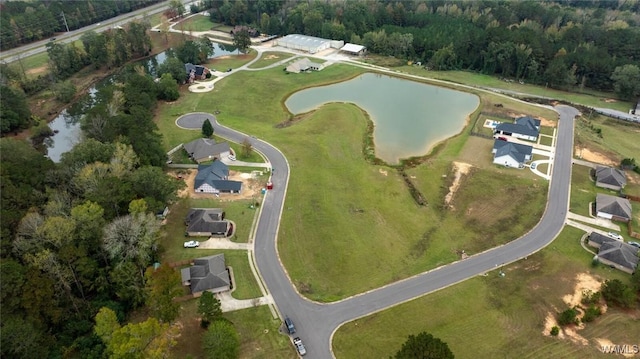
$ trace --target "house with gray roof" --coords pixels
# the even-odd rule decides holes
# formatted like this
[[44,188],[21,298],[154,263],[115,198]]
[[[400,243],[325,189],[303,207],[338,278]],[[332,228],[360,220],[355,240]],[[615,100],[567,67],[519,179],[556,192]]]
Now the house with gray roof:
[[495,127],[494,134],[497,135],[513,136],[513,137],[530,141],[537,141],[540,130],[541,121],[528,116],[526,117],[521,117],[515,120],[514,123],[500,123]]
[[189,286],[192,294],[198,294],[207,291],[217,293],[227,291],[231,289],[232,285],[230,273],[226,266],[224,254],[218,254],[216,255],[195,259],[192,266],[181,269],[181,274],[183,285]]
[[640,259],[638,256],[640,249],[624,242],[613,239],[595,232],[593,232],[589,235],[588,244],[591,246],[599,249],[598,252],[597,259],[602,263],[616,268],[627,273],[632,274],[636,271]]
[[236,181],[228,180],[229,172],[227,165],[216,159],[211,165],[199,165],[197,174],[194,181],[194,191],[197,193],[240,193],[242,189],[242,182]]
[[186,232],[188,236],[224,237],[228,237],[232,235],[233,229],[233,223],[224,219],[225,213],[222,209],[216,208],[191,208],[188,213],[185,219],[185,224],[187,225]]
[[598,217],[619,221],[627,222],[631,219],[632,213],[632,208],[629,199],[598,193],[596,197],[596,212]]
[[290,73],[298,73],[308,71],[319,71],[325,68],[323,64],[313,62],[307,58],[302,58],[288,65],[285,70]]
[[603,166],[598,166],[595,170],[596,186],[604,188],[612,189],[617,191],[625,187],[626,183],[626,177],[624,171],[620,170],[620,169]]
[[492,152],[494,155],[493,163],[507,167],[520,168],[524,168],[525,163],[531,160],[532,156],[532,146],[525,145],[506,141],[498,139],[495,139]]
[[191,159],[198,163],[228,157],[231,153],[229,143],[225,142],[217,143],[214,139],[201,138],[182,145],[183,147]]
[[204,80],[209,72],[209,71],[206,67],[199,65],[195,65],[190,63],[186,63],[185,65],[186,79],[188,83],[192,83],[195,80]]

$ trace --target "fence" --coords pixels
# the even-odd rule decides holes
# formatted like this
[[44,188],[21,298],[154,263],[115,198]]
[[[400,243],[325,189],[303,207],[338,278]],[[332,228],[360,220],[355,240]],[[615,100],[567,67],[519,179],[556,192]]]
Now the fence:
[[183,144],[182,143],[180,144],[169,151],[167,152],[167,156],[169,156],[176,152],[177,151],[182,148]]

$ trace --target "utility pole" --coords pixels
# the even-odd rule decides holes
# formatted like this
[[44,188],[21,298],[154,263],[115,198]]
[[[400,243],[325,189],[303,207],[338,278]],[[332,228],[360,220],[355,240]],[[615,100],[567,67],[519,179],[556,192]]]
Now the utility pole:
[[66,31],[69,32],[69,28],[67,23],[66,18],[63,11],[62,10],[61,15],[63,18],[64,23],[66,28]]

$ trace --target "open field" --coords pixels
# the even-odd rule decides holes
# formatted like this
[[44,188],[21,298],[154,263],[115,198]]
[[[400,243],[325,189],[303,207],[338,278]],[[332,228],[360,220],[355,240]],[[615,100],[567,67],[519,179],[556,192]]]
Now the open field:
[[272,52],[263,52],[261,58],[253,64],[248,67],[251,68],[262,68],[270,65],[277,62],[293,57],[294,55],[290,53],[278,52],[274,51]]
[[187,19],[180,21],[180,25],[176,25],[176,28],[184,28],[185,31],[209,31],[214,27],[214,23],[206,16],[200,14],[196,14],[198,15],[192,16]]
[[247,54],[237,54],[237,50],[234,55],[223,56],[211,59],[207,63],[208,67],[216,69],[217,71],[221,71],[223,72],[230,68],[235,71],[239,67],[251,61],[257,56],[257,52],[253,50],[249,50]]
[[[223,317],[233,323],[240,336],[240,358],[266,359],[275,358],[291,359],[296,358],[288,336],[279,333],[280,321],[273,319],[267,306],[261,306],[242,310],[225,313]],[[202,335],[205,331],[200,326],[200,318],[197,312],[197,298],[183,302],[181,314],[177,321],[181,328],[176,347],[172,348],[171,354],[173,359],[196,358],[205,358],[202,348]]]
[[593,90],[585,91],[585,93],[577,93],[579,89],[576,88],[576,92],[569,92],[547,88],[541,86],[525,84],[520,84],[516,81],[512,82],[508,82],[501,80],[497,77],[476,73],[464,71],[428,71],[421,67],[412,66],[408,66],[403,63],[402,66],[394,67],[395,70],[411,74],[449,81],[457,83],[484,87],[495,88],[522,93],[554,98],[560,100],[596,107],[610,108],[626,112],[633,106],[630,102],[619,100],[612,101],[611,96],[616,96],[611,93],[600,92]]
[[640,124],[614,119],[593,113],[594,114],[585,114],[576,120],[575,134],[575,146],[579,148],[586,148],[592,151],[600,153],[616,164],[618,165],[623,158],[631,158],[640,159]]
[[[596,338],[609,340],[614,343],[636,343],[640,331],[639,310],[623,311],[609,307],[605,314],[570,337],[570,332],[561,333],[565,339],[549,337],[545,324],[548,316],[567,309],[569,305],[562,299],[569,294],[575,294],[578,274],[585,274],[598,281],[617,278],[628,284],[629,275],[603,266],[591,267],[591,255],[580,247],[579,240],[583,232],[568,226],[548,248],[519,262],[504,267],[505,276],[501,277],[494,271],[401,305],[346,324],[338,330],[334,336],[333,349],[337,358],[386,358],[398,351],[408,335],[426,331],[446,342],[457,358],[589,358],[606,357],[599,351],[600,345]],[[586,345],[581,344],[582,337],[586,341]]]

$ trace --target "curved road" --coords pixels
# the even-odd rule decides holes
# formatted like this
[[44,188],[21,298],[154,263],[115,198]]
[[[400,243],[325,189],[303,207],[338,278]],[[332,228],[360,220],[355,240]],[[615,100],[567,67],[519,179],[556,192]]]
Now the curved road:
[[[311,302],[300,296],[292,285],[279,260],[276,248],[277,234],[288,182],[289,170],[287,160],[281,152],[266,142],[256,139],[252,140],[253,147],[264,154],[275,169],[272,179],[275,187],[265,198],[255,237],[255,254],[257,267],[282,316],[289,316],[296,325],[297,333],[303,340],[307,349],[307,358],[332,358],[331,341],[334,332],[341,324],[407,301],[449,286],[515,261],[536,252],[551,243],[563,227],[568,212],[574,130],[574,118],[579,112],[570,106],[556,106],[556,110],[560,115],[557,134],[557,143],[546,211],[537,226],[524,236],[507,244],[392,284],[332,304],[323,304]],[[216,133],[233,141],[241,142],[249,136],[220,125],[216,122],[214,126]]]

